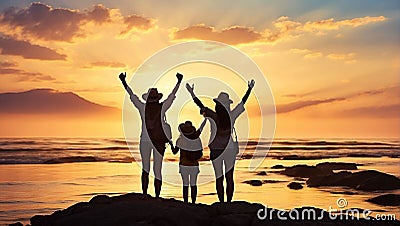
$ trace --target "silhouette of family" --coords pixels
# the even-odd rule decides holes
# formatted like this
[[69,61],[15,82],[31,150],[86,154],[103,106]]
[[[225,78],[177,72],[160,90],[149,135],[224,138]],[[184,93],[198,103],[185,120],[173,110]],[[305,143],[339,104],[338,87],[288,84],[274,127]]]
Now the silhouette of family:
[[156,197],[160,196],[162,181],[162,176],[161,171],[164,153],[166,148],[166,144],[170,144],[173,154],[180,152],[179,163],[179,170],[182,180],[182,189],[184,202],[188,202],[189,190],[190,185],[191,197],[192,204],[196,202],[197,192],[197,179],[199,172],[199,159],[203,156],[202,143],[200,139],[200,135],[207,121],[209,121],[211,130],[210,135],[210,142],[208,146],[210,150],[210,158],[213,167],[216,180],[216,189],[219,201],[224,202],[225,193],[223,184],[225,176],[226,182],[226,190],[227,202],[231,202],[234,190],[234,168],[237,154],[239,153],[239,148],[234,125],[236,120],[245,110],[244,105],[248,98],[255,84],[254,80],[249,81],[247,91],[238,104],[232,110],[230,106],[234,102],[229,98],[229,94],[225,92],[220,92],[217,98],[214,98],[215,106],[213,110],[205,106],[196,96],[194,92],[194,85],[186,84],[186,88],[195,103],[199,108],[201,113],[205,118],[197,130],[189,119],[178,126],[179,136],[174,146],[172,140],[172,135],[171,128],[166,119],[165,113],[171,106],[176,97],[177,92],[183,79],[183,75],[179,73],[176,74],[177,82],[172,91],[164,101],[160,102],[164,94],[158,92],[157,88],[150,88],[147,93],[142,94],[143,101],[136,95],[128,85],[126,81],[126,73],[121,73],[119,77],[133,104],[138,109],[141,119],[142,125],[139,146],[142,164],[142,170],[141,181],[143,194],[147,196],[147,191],[149,182],[150,162],[151,155],[153,152],[153,168],[155,193]]

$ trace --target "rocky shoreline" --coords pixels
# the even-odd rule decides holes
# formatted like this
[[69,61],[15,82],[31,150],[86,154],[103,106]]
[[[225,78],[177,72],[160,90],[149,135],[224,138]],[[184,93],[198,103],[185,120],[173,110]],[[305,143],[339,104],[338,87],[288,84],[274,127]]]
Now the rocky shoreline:
[[[123,195],[110,197],[105,195],[99,195],[94,197],[88,202],[83,202],[77,203],[63,210],[57,211],[50,215],[38,215],[30,218],[30,226],[65,226],[69,225],[80,226],[84,226],[133,225],[179,225],[189,225],[193,226],[200,225],[220,225],[233,226],[238,225],[242,226],[251,225],[336,225],[400,225],[400,222],[395,220],[377,221],[373,218],[365,219],[361,218],[357,219],[343,213],[337,215],[334,220],[332,215],[324,210],[313,207],[304,207],[286,211],[279,212],[279,210],[265,207],[261,204],[241,201],[237,201],[230,203],[215,203],[211,205],[199,204],[189,204],[173,199],[159,199],[135,193],[131,193]],[[22,225],[20,222],[13,225]]]
[[[341,187],[349,189],[345,193],[350,195],[355,193],[353,191],[375,192],[380,191],[388,191],[400,189],[400,179],[392,175],[373,170],[356,171],[358,168],[356,163],[328,162],[325,162],[312,166],[302,164],[286,167],[282,165],[275,165],[270,168],[277,171],[272,172],[285,175],[294,178],[294,181],[289,182],[287,185],[290,189],[299,190],[305,186],[312,187]],[[400,206],[400,194],[385,194],[367,200],[365,201],[384,206]],[[284,181],[276,181],[266,180],[250,179],[242,182],[254,186],[261,186],[266,183],[277,182],[286,182]],[[259,176],[269,175],[265,170],[257,173],[255,174]]]

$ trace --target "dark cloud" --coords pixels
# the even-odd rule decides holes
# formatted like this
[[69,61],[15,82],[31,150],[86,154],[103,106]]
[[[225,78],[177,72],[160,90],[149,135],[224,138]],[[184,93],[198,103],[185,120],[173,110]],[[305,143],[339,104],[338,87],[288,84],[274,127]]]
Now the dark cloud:
[[95,5],[93,9],[93,10],[87,12],[87,19],[96,23],[100,24],[111,21],[110,18],[110,10],[104,6],[102,5]]
[[153,25],[154,23],[154,19],[148,18],[142,16],[136,15],[131,15],[124,18],[124,24],[126,25],[126,29],[120,33],[123,34],[127,33],[130,31],[134,28],[140,29],[142,30],[146,30],[150,29]]
[[361,107],[352,109],[348,109],[341,111],[338,115],[346,117],[352,117],[357,116],[357,117],[378,118],[397,118],[399,117],[400,109],[400,104],[392,104],[394,105],[373,106]]
[[[307,107],[325,103],[329,103],[337,101],[350,100],[354,98],[366,96],[385,95],[390,98],[398,98],[398,91],[400,86],[392,86],[379,89],[362,91],[345,96],[336,98],[332,98],[319,100],[303,100],[294,102],[287,104],[277,106],[277,113],[286,113],[290,112]],[[399,105],[392,105],[394,106],[378,107],[364,107],[353,109],[343,111],[343,115],[348,115],[351,113],[363,115],[390,115],[394,113],[394,109],[399,109],[395,106]],[[296,94],[284,95],[287,97],[302,98],[309,95],[318,93],[322,91],[321,90],[311,92],[302,94]],[[387,109],[387,113],[383,112]]]
[[345,98],[331,98],[329,99],[315,100],[297,101],[292,103],[280,105],[277,105],[276,108],[277,113],[286,113],[298,110],[303,108],[317,105],[321,104],[328,103],[345,100]]
[[17,66],[17,63],[16,62],[4,61],[5,62],[0,62],[0,68],[15,67]]
[[15,77],[17,82],[30,81],[38,82],[47,81],[55,81],[54,77],[37,72],[29,72],[15,67],[19,66],[16,64],[18,63],[10,62],[5,61],[7,62],[0,62],[0,75],[10,75],[14,77]]
[[[337,90],[341,88],[341,86],[332,86],[322,89],[320,89],[304,93],[290,94],[283,95],[284,97],[297,98],[303,98],[309,96],[315,96],[322,95],[329,92]],[[399,86],[390,86],[392,87],[387,87],[379,89],[369,90],[359,92],[355,93],[345,96],[346,100],[347,99],[355,97],[364,96],[377,95],[385,93],[392,92],[395,90],[398,90]]]
[[45,40],[70,41],[75,37],[84,35],[80,28],[82,24],[92,21],[100,24],[110,20],[110,14],[109,9],[101,5],[96,5],[92,10],[82,13],[76,10],[73,10],[61,8],[51,8],[53,7],[40,3],[36,2],[31,4],[28,8],[23,9],[9,8],[0,16],[0,23],[11,27],[21,29],[22,33],[31,35],[31,36]]
[[238,44],[255,42],[256,41],[262,39],[262,34],[255,31],[251,28],[236,26],[224,29],[220,31],[215,30],[215,28],[203,25],[194,25],[181,30],[176,31],[174,34],[174,39],[196,39],[211,40],[218,41],[233,45]]
[[20,56],[27,59],[51,60],[66,60],[66,55],[57,53],[55,50],[45,47],[37,45],[34,45],[26,41],[16,40],[12,38],[6,37],[0,37],[0,49],[1,55],[9,55]]

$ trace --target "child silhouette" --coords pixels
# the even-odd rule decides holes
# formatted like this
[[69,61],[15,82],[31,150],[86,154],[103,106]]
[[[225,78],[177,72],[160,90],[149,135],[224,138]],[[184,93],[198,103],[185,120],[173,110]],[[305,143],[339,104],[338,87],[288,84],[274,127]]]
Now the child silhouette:
[[180,151],[179,171],[181,175],[183,184],[183,196],[184,202],[188,202],[188,198],[189,184],[191,188],[191,195],[192,203],[196,203],[197,191],[197,177],[199,173],[199,165],[198,161],[202,156],[202,145],[201,141],[199,137],[206,123],[206,119],[204,119],[198,130],[193,126],[191,121],[186,121],[185,123],[181,123],[178,128],[180,135],[176,142],[176,145],[173,152],[175,154]]

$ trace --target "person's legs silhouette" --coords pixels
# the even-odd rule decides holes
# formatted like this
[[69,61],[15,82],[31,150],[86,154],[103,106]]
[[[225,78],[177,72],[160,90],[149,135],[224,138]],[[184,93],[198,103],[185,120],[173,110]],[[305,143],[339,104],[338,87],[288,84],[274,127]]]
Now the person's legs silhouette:
[[144,141],[140,141],[140,152],[142,164],[142,172],[141,179],[142,187],[142,191],[144,195],[147,195],[147,191],[149,182],[150,160],[151,150],[151,143],[149,142]]
[[231,170],[227,171],[225,175],[226,181],[226,190],[227,198],[227,202],[231,202],[232,200],[234,190],[234,186],[233,171],[234,173],[233,167]]
[[194,203],[196,202],[197,194],[197,177],[199,172],[198,167],[199,166],[194,166],[190,175],[190,181],[191,191],[191,195],[192,203]]
[[191,198],[193,205],[196,201],[197,195],[197,186],[195,185],[196,186],[191,186]]
[[189,186],[187,186],[183,185],[183,199],[186,204],[188,201]]
[[149,182],[149,176],[148,172],[147,172],[144,170],[142,170],[141,180],[142,186],[142,191],[144,195],[147,195],[148,186]]
[[228,156],[224,158],[225,170],[226,186],[227,202],[231,202],[233,197],[234,189],[234,175],[235,157],[237,156]]
[[188,202],[188,198],[189,184],[189,175],[188,168],[184,166],[180,166],[180,171],[182,180],[183,190],[182,189],[183,194],[183,198],[184,202]]
[[154,179],[155,193],[156,197],[159,197],[160,195],[162,184],[162,175],[161,171],[162,167],[163,156],[165,149],[165,145],[163,146],[157,146],[157,148],[153,148],[153,170],[155,178]]
[[223,172],[223,162],[221,157],[214,159],[212,162],[213,167],[216,179],[216,189],[219,201],[222,202],[224,202],[224,192],[223,179],[224,181]]

